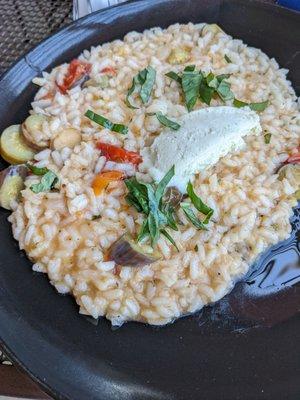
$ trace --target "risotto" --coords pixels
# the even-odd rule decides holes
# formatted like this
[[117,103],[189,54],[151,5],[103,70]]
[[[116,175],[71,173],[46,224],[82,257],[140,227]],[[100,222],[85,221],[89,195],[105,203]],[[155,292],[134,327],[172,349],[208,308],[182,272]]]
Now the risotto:
[[[3,206],[12,210],[10,217],[14,237],[33,263],[33,271],[47,273],[51,283],[60,294],[73,294],[81,313],[97,318],[104,315],[114,326],[132,320],[161,326],[220,299],[233,288],[234,283],[245,274],[258,255],[271,245],[287,238],[291,232],[290,219],[299,188],[299,113],[296,95],[286,76],[287,72],[261,51],[232,38],[215,25],[189,23],[185,25],[174,24],[166,29],[154,28],[141,33],[131,32],[124,38],[86,50],[76,59],[34,79],[34,83],[40,87],[34,98],[30,115],[23,123],[6,129],[1,136],[1,155],[13,165],[2,176],[0,199]],[[246,111],[257,119],[261,129],[255,133],[249,129],[243,139],[244,146],[229,149],[204,168],[192,171],[186,192],[168,184],[176,173],[176,167],[164,172],[168,175],[162,185],[154,178],[143,152],[165,133],[177,135],[178,153],[181,148],[181,121],[205,108],[210,109],[220,107]],[[218,154],[217,142],[209,148],[209,152]],[[11,150],[9,141],[19,144]]]

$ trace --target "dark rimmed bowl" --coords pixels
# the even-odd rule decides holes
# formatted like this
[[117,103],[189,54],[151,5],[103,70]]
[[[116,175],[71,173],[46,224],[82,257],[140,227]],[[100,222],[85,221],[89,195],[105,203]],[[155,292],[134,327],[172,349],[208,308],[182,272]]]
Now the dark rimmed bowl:
[[[1,211],[0,250],[0,342],[15,362],[41,384],[46,391],[56,399],[91,400],[157,399],[162,400],[212,400],[269,400],[292,400],[300,398],[300,348],[299,285],[273,285],[271,290],[256,285],[257,277],[268,269],[260,267],[271,260],[273,253],[267,254],[253,271],[259,271],[243,283],[238,284],[233,292],[222,301],[198,314],[178,320],[172,325],[160,329],[130,322],[118,330],[112,330],[109,322],[103,319],[96,325],[80,315],[72,298],[57,295],[44,275],[32,273],[30,263],[13,240],[5,211]],[[300,18],[298,13],[252,0],[142,0],[102,11],[77,21],[46,40],[17,62],[0,80],[0,129],[25,119],[36,88],[30,81],[40,73],[75,57],[84,49],[96,44],[119,38],[131,30],[141,30],[154,26],[165,27],[174,22],[216,22],[231,34],[275,57],[282,66],[290,69],[289,77],[298,92],[300,84]],[[298,254],[299,214],[294,223],[294,232],[290,240],[276,247],[273,254],[284,254],[279,261],[281,266],[289,262],[290,252]],[[249,297],[249,288],[255,286],[256,296]]]

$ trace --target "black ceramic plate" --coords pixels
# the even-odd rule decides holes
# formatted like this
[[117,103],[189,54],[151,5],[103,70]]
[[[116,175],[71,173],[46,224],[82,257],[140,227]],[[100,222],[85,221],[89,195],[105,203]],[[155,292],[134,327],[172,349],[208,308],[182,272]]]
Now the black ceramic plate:
[[[112,330],[109,322],[103,319],[96,325],[78,314],[78,309],[71,297],[59,297],[43,275],[31,272],[31,265],[12,238],[10,227],[6,220],[7,214],[1,211],[0,247],[1,251],[0,272],[0,338],[8,353],[56,398],[80,400],[170,399],[183,400],[239,399],[246,400],[295,400],[300,398],[300,347],[299,286],[299,254],[296,228],[299,223],[295,220],[295,230],[290,240],[278,246],[266,255],[253,267],[251,276],[237,286],[233,292],[219,303],[195,315],[178,320],[173,324],[160,329],[130,322],[118,330]],[[76,56],[84,49],[96,44],[118,38],[132,30],[140,31],[151,26],[165,27],[174,22],[216,22],[231,34],[277,58],[281,65],[290,69],[290,78],[298,90],[300,85],[300,15],[290,11],[255,1],[229,0],[143,0],[100,12],[78,21],[45,41],[18,62],[0,81],[0,129],[23,120],[28,112],[36,87],[29,82],[43,70],[51,68]]]

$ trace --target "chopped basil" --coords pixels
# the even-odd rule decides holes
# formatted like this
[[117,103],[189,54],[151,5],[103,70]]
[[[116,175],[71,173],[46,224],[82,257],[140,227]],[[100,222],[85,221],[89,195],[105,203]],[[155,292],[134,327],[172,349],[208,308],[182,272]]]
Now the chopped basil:
[[184,71],[182,75],[182,82],[181,82],[184,95],[185,101],[186,106],[189,112],[193,109],[196,103],[199,93],[200,84],[203,77],[202,73],[197,72],[193,71]]
[[181,84],[181,77],[176,73],[172,71],[169,72],[165,74],[165,75],[171,79],[176,81],[177,82]]
[[209,87],[204,80],[203,80],[200,85],[199,91],[200,93],[200,97],[201,101],[202,101],[208,105],[210,105],[212,99],[215,91],[214,88]]
[[264,138],[265,144],[269,144],[271,140],[271,135],[272,137],[271,133],[268,133],[264,135]]
[[186,66],[184,69],[185,72],[193,72],[195,70],[196,66],[194,65],[188,65],[190,66]]
[[224,58],[227,63],[232,63],[231,59],[225,54]]
[[180,125],[174,121],[173,121],[169,119],[164,115],[160,112],[157,112],[156,115],[157,118],[161,124],[174,130],[178,130],[180,127]]
[[168,184],[172,178],[175,174],[175,169],[174,164],[169,171],[167,173],[162,179],[157,186],[155,193],[155,198],[156,196],[157,201],[161,201],[162,198],[166,188]]
[[160,232],[167,238],[172,245],[174,245],[174,246],[179,253],[179,249],[176,243],[170,234],[164,229],[163,228]]
[[232,92],[230,88],[231,87],[230,83],[224,80],[222,80],[216,90],[219,96],[224,102],[228,100],[232,100],[234,98],[234,94]]
[[40,176],[44,175],[49,171],[48,168],[45,167],[41,168],[29,163],[26,164],[27,166],[34,175]]
[[238,108],[244,107],[247,106],[252,110],[255,111],[260,112],[264,111],[267,107],[269,103],[269,101],[267,100],[262,102],[254,103],[249,103],[241,101],[235,98],[233,102],[233,105]]
[[154,85],[156,77],[156,71],[150,66],[141,71],[133,78],[131,87],[129,89],[125,101],[126,105],[130,108],[135,109],[139,108],[132,104],[130,97],[135,91],[138,87],[139,94],[141,99],[144,104],[148,102],[152,92]]
[[138,109],[138,107],[134,106],[131,102],[130,97],[134,92],[137,84],[138,82],[137,77],[134,77],[132,81],[132,84],[128,91],[125,101],[126,105],[130,108],[134,109]]
[[197,253],[198,251],[198,247],[197,243],[194,247],[194,249]]
[[187,203],[181,203],[180,207],[181,207],[183,211],[186,216],[190,221],[197,229],[206,230],[207,230],[207,228],[203,222],[201,222],[195,214],[193,210],[191,209],[189,204]]
[[214,212],[214,210],[208,206],[202,201],[200,197],[198,197],[194,191],[192,183],[189,180],[187,187],[187,193],[192,203],[197,210],[206,216],[205,220],[202,222],[206,225],[209,221]]
[[86,118],[87,117],[94,122],[104,127],[105,128],[118,133],[123,134],[127,134],[128,132],[128,127],[122,124],[116,124],[110,121],[106,118],[98,114],[97,114],[90,110],[87,110],[85,114]]
[[146,104],[148,101],[150,97],[155,83],[156,75],[156,71],[150,66],[149,66],[139,74],[139,78],[141,85],[140,96],[143,103]]
[[53,172],[48,170],[42,177],[40,183],[36,184],[33,184],[30,188],[34,193],[38,193],[47,191],[53,189],[53,188],[58,181],[58,179],[57,175]]

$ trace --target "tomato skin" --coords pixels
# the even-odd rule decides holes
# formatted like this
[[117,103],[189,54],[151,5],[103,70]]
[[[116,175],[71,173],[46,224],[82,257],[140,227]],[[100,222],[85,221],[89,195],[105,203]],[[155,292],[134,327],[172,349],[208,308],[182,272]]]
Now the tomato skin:
[[91,70],[91,64],[88,63],[77,59],[73,59],[70,64],[66,75],[64,78],[63,84],[59,85],[61,84],[56,83],[57,86],[62,94],[66,94],[67,90],[68,90],[80,79],[85,75],[89,74]]
[[286,161],[287,164],[299,164],[300,162],[300,152],[298,153],[297,153],[289,157]]
[[111,182],[121,180],[125,178],[125,176],[123,172],[119,171],[105,171],[95,176],[92,186],[95,195],[98,196],[102,193]]
[[112,145],[106,143],[98,142],[97,145],[98,149],[100,149],[102,153],[109,161],[122,162],[133,163],[131,164],[137,165],[142,162],[142,157],[137,153],[132,151],[128,151],[120,147]]
[[116,75],[117,72],[116,71],[113,67],[106,67],[104,68],[99,72],[111,75]]

